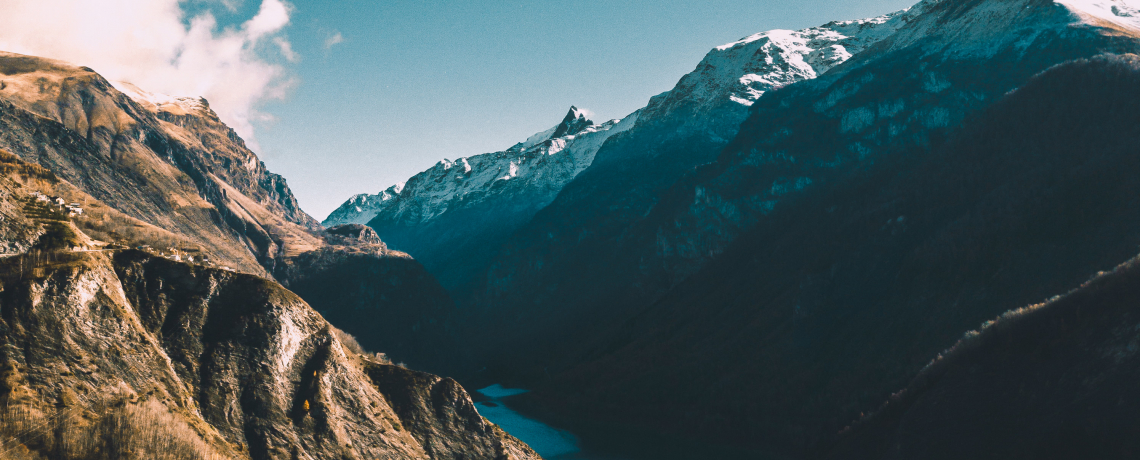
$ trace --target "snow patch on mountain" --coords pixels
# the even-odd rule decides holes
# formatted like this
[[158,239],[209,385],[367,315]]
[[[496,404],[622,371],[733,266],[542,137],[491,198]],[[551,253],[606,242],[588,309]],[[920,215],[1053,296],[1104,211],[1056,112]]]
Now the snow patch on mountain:
[[[834,22],[800,31],[776,30],[755,34],[715,48],[708,53],[694,71],[684,76],[672,90],[653,97],[648,106],[623,119],[596,125],[590,122],[587,111],[572,108],[560,124],[538,133],[505,151],[441,162],[407,181],[407,187],[392,198],[376,195],[357,195],[329,215],[324,224],[365,223],[382,214],[408,225],[425,222],[447,211],[488,196],[539,190],[552,197],[566,184],[589,165],[605,140],[640,123],[654,123],[685,107],[686,129],[698,129],[727,142],[747,114],[747,108],[767,92],[797,82],[816,78],[907,26],[928,9],[940,4],[944,0],[924,0],[912,8],[873,18]],[[501,185],[508,182],[518,184],[507,187]]]
[[908,9],[873,18],[847,21],[836,21],[821,26],[796,31],[788,30],[773,30],[755,34],[715,48],[708,53],[694,71],[682,78],[673,90],[653,98],[647,110],[656,118],[683,106],[695,106],[698,113],[710,110],[728,100],[745,107],[750,106],[767,92],[804,80],[814,79],[906,26],[936,1],[928,0]]
[[[945,9],[944,13],[921,16],[890,38],[885,52],[899,50],[926,43],[926,55],[939,54],[952,58],[987,58],[1009,49],[1025,50],[1042,34],[1065,30],[1076,24],[1085,24],[1100,27],[1108,24],[1134,32],[1140,31],[1140,0],[1056,0],[1052,2],[1037,0],[963,0],[958,2],[943,0],[925,0],[912,9],[936,10]],[[959,14],[948,10],[969,1],[969,14]]]
[[404,187],[404,182],[392,186],[376,195],[364,194],[359,194],[352,197],[338,208],[334,214],[340,213],[340,219],[333,224],[328,220],[323,224],[329,227],[344,224],[365,224],[374,217],[382,209],[388,205],[390,201],[396,198]]
[[147,109],[156,112],[168,112],[178,115],[184,115],[198,113],[206,110],[210,107],[203,97],[176,97],[144,90],[129,82],[123,81],[109,81],[116,89]]
[[1107,21],[1133,29],[1140,30],[1140,0],[1057,0],[1056,3],[1063,5],[1076,13]]
[[495,197],[509,198],[514,195],[531,194],[549,201],[567,183],[591,164],[597,151],[610,136],[629,129],[637,118],[637,114],[599,124],[587,119],[587,111],[572,107],[561,123],[503,151],[450,160],[444,159],[431,168],[416,175],[400,186],[395,186],[375,195],[356,195],[332,213],[322,224],[329,226],[351,223],[367,223],[381,214],[407,225],[424,223],[448,211]]

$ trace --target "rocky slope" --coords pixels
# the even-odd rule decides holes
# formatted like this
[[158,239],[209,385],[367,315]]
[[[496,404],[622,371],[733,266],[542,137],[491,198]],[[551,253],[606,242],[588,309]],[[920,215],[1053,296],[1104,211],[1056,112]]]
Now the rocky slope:
[[607,139],[628,129],[637,119],[636,113],[622,119],[595,124],[579,109],[572,107],[560,123],[504,151],[441,161],[432,168],[375,195],[356,195],[327,217],[323,224],[362,223],[370,225],[392,247],[413,255],[449,288],[468,282],[477,271],[485,267],[493,249],[507,236],[553,200],[565,184],[591,164],[598,149]]
[[[67,426],[66,434],[48,424],[39,431],[12,432],[4,446],[54,458],[158,458],[161,453],[110,455],[110,446],[75,441],[100,437],[94,422],[115,405],[142,408],[169,418],[190,430],[180,436],[200,439],[202,455],[181,458],[432,458],[539,458],[525,446],[481,418],[462,389],[452,381],[384,364],[347,350],[321,316],[293,294],[270,281],[252,276],[174,262],[132,250],[112,256],[77,255],[33,266],[29,260],[4,260],[0,355],[6,364],[1,395],[7,411],[45,420],[58,419]],[[156,429],[151,419],[129,419],[141,431]],[[408,398],[425,402],[418,407],[405,407]],[[21,272],[9,270],[17,263],[25,263]],[[126,432],[119,437],[145,436]]]
[[[96,240],[107,228],[134,228],[149,238],[168,238],[171,244],[189,243],[186,237],[159,229],[114,209],[45,169],[0,150],[0,237],[5,251],[0,255],[0,437],[4,459],[160,459],[281,458],[538,459],[530,449],[480,417],[466,393],[454,381],[394,366],[385,356],[365,353],[354,340],[334,327],[295,294],[269,279],[209,266],[201,258],[190,264]],[[366,228],[340,227],[325,232],[324,254],[362,254],[374,260],[397,259],[415,263],[397,254],[385,254],[385,246]],[[64,213],[48,196],[85,204],[85,213]],[[419,289],[393,269],[372,278]],[[387,294],[408,295],[394,286]],[[388,307],[397,311],[407,303]]]
[[[821,76],[773,91],[754,102],[737,138],[707,165],[675,173],[672,183],[623,191],[615,184],[644,172],[606,155],[627,141],[626,154],[668,159],[665,149],[651,150],[652,137],[638,139],[636,127],[602,147],[594,163],[514,237],[475,298],[487,341],[502,341],[487,355],[504,357],[496,377],[510,376],[537,390],[531,397],[585,418],[726,443],[750,444],[758,450],[800,455],[897,387],[951,339],[983,319],[1076,285],[1083,276],[1131,257],[1137,242],[1122,229],[1135,219],[1127,204],[1109,209],[1113,194],[1093,195],[1083,190],[1131,190],[1131,180],[1112,171],[1130,167],[1126,156],[1097,163],[1062,186],[1051,181],[1078,170],[1082,152],[1121,156],[1119,146],[1131,143],[1133,115],[1124,111],[1099,113],[1079,104],[1088,87],[1113,85],[1119,95],[1097,94],[1097,103],[1115,108],[1113,97],[1129,94],[1127,82],[1075,79],[1020,104],[1064,103],[1083,116],[1057,120],[1028,109],[989,122],[1007,128],[980,142],[946,147],[945,140],[965,135],[961,126],[1045,69],[1073,59],[1140,50],[1140,41],[1126,10],[1032,0],[922,2],[903,27]],[[1048,130],[1009,124],[1017,118],[1037,120]],[[1052,216],[1062,220],[1064,230],[1044,232]],[[526,350],[512,353],[509,343],[528,343]],[[963,152],[980,152],[969,161],[954,159]],[[697,143],[670,147],[698,152]]]
[[283,285],[303,298],[324,317],[355,337],[365,349],[380,351],[417,369],[436,372],[446,372],[465,367],[468,357],[449,329],[454,313],[454,303],[436,279],[421,265],[405,253],[389,250],[371,228],[358,224],[347,224],[328,229],[324,234],[327,244],[318,250],[307,252],[278,265],[274,274]]
[[263,274],[276,258],[316,248],[320,242],[310,233],[319,225],[302,212],[282,178],[270,173],[234,132],[220,122],[203,99],[163,105],[134,101],[90,69],[40,58],[4,53],[0,55],[0,138],[0,147],[47,168],[93,196],[138,219],[189,237],[219,260],[242,271]]
[[[97,240],[133,246],[148,245],[156,252],[169,256],[207,258],[216,266],[276,279],[301,293],[331,317],[348,325],[369,349],[390,351],[394,358],[416,366],[436,363],[448,338],[441,329],[419,327],[418,322],[445,323],[453,303],[416,261],[374,243],[330,234],[300,209],[284,179],[270,172],[234,131],[222,123],[202,98],[178,98],[151,93],[125,82],[109,83],[91,69],[35,57],[0,52],[0,148],[42,166],[115,212],[121,212],[137,221],[85,218],[85,231],[98,231]],[[346,278],[341,295],[357,299],[351,306],[335,304],[325,293],[304,289],[305,268],[318,258],[324,268],[350,260],[386,267],[380,271],[365,271]],[[411,343],[437,343],[436,351],[422,355]],[[376,324],[353,316],[360,309],[367,313]],[[377,297],[375,286],[389,286]]]

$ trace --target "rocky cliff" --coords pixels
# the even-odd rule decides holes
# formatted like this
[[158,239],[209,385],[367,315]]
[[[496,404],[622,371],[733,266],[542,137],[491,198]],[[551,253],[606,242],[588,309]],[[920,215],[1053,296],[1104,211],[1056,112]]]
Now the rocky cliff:
[[203,100],[183,100],[176,104],[158,105],[126,96],[91,69],[41,58],[1,53],[0,66],[0,148],[45,167],[92,196],[139,220],[185,236],[225,264],[249,273],[265,274],[278,257],[295,255],[318,246],[320,241],[311,234],[319,225],[301,211],[283,179],[266,171],[263,165],[234,133],[220,122]]
[[[135,247],[148,246],[156,255],[205,258],[212,265],[279,279],[362,339],[368,348],[389,351],[395,359],[417,365],[440,361],[444,344],[452,342],[442,330],[418,324],[445,324],[452,307],[451,299],[417,262],[374,241],[331,234],[301,210],[283,178],[270,172],[234,131],[222,123],[203,98],[158,95],[124,82],[109,83],[91,69],[36,57],[0,52],[0,147],[51,172],[102,206],[96,210],[77,197],[87,214],[80,216],[84,230],[103,242]],[[343,282],[336,299],[353,298],[352,304],[334,302],[328,292],[307,289],[302,276],[315,260],[319,260],[322,274],[335,263],[351,261],[387,267],[383,271],[338,272]],[[408,345],[412,340],[419,344],[436,343],[433,352]],[[367,321],[356,316],[358,310],[369,316]],[[388,286],[377,296],[374,286]],[[105,214],[124,213],[130,220]]]
[[[122,94],[90,69],[33,57],[0,53],[0,267],[0,398],[4,412],[0,426],[0,455],[6,458],[121,459],[251,458],[310,459],[379,458],[456,459],[539,458],[530,449],[480,417],[465,392],[453,381],[393,366],[391,358],[417,364],[419,356],[451,356],[441,330],[416,326],[444,318],[452,305],[436,281],[406,255],[389,250],[370,230],[359,226],[324,229],[301,212],[283,180],[269,172],[198,98],[167,100],[129,88],[135,99]],[[304,291],[309,278],[357,262],[382,266],[383,270],[346,274],[347,288],[363,298],[350,307],[374,309],[362,318],[346,310],[339,318],[362,328],[380,328],[374,355],[270,276]],[[318,294],[323,310],[342,307]],[[436,347],[418,354],[425,343]]]
[[420,370],[450,372],[467,367],[469,357],[452,332],[454,317],[454,303],[443,287],[422,265],[405,253],[388,249],[371,228],[358,224],[347,224],[327,229],[323,234],[327,244],[319,249],[307,252],[278,264],[274,274],[283,285],[303,298],[326,319],[352,335],[365,349],[382,351],[394,359]]
[[[143,438],[161,422],[188,430],[179,435],[199,453],[184,458],[432,458],[538,458],[533,452],[480,417],[465,392],[452,381],[405,370],[348,350],[328,323],[298,297],[269,280],[157,258],[139,251],[124,251],[114,255],[62,254],[38,263],[23,255],[1,261],[5,275],[0,283],[0,358],[6,363],[0,397],[11,417],[5,417],[5,448],[52,458],[159,458],[163,453],[129,452],[115,457],[111,451],[140,444],[116,444],[99,436],[109,408],[128,407],[115,439]],[[37,430],[10,425],[20,419],[26,424],[47,421]],[[409,399],[431,403],[407,408]]]

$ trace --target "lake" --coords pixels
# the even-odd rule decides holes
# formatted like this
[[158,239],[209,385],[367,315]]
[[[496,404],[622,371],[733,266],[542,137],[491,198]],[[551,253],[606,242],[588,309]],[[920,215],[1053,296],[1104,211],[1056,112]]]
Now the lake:
[[577,437],[572,433],[549,426],[540,421],[525,416],[509,408],[502,400],[507,397],[526,393],[527,390],[505,388],[497,384],[476,391],[489,399],[475,404],[480,414],[510,434],[526,443],[546,460],[626,460],[628,459],[583,450]]

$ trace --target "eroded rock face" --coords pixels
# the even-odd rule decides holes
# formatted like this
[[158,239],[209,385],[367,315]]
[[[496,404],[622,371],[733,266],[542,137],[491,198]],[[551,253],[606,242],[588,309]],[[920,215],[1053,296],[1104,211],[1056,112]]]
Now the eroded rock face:
[[[394,366],[366,365],[365,372],[385,395],[394,410],[409,427],[424,448],[434,458],[443,458],[460,460],[473,457],[482,458],[536,458],[537,456],[529,447],[514,441],[497,426],[481,419],[469,397],[460,385],[453,380]],[[480,437],[467,437],[472,432],[485,434]],[[466,438],[471,440],[466,443],[455,442]],[[435,417],[425,417],[430,413]]]
[[[500,432],[478,415],[468,397],[453,381],[417,374],[413,380],[391,377],[414,373],[347,352],[323,319],[296,295],[263,278],[169,261],[134,250],[114,255],[76,255],[44,264],[33,270],[9,271],[15,260],[0,261],[5,270],[0,282],[0,361],[8,363],[0,400],[49,410],[57,404],[89,412],[112,394],[157,402],[187,422],[216,452],[227,457],[263,459],[426,458],[539,458],[521,443]],[[431,394],[431,405],[410,407],[403,403],[413,394]]]

